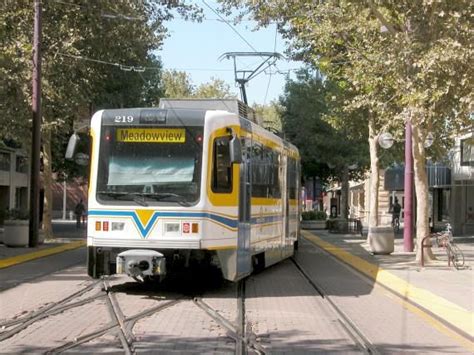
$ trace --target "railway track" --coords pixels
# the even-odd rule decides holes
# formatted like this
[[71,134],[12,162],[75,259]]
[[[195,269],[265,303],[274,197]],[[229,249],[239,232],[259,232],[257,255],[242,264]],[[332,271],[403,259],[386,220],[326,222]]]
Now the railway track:
[[211,307],[201,298],[197,297],[193,299],[194,303],[208,314],[214,321],[227,330],[228,334],[235,342],[235,351],[236,355],[244,355],[249,353],[249,350],[257,354],[266,354],[269,352],[265,348],[255,341],[256,335],[251,333],[250,327],[247,327],[245,316],[245,279],[240,281],[237,286],[237,322],[234,324],[219,314],[220,313]]
[[97,281],[89,284],[80,290],[58,301],[52,303],[35,311],[14,319],[0,322],[0,330],[3,330],[0,334],[0,342],[1,342],[17,334],[34,323],[46,318],[60,313],[73,308],[81,306],[104,296],[100,291],[94,295],[78,301],[70,302],[93,290],[101,281]]
[[[226,335],[235,341],[235,353],[239,355],[251,353],[264,354],[269,352],[255,341],[256,336],[247,329],[245,318],[245,280],[238,283],[236,294],[238,307],[236,320],[231,321],[222,316],[219,311],[211,307],[201,296],[189,295],[184,295],[175,299],[160,301],[160,303],[136,314],[126,317],[122,310],[113,287],[111,287],[109,280],[104,279],[89,284],[80,290],[56,302],[50,304],[38,310],[18,318],[5,321],[0,324],[0,343],[24,331],[35,323],[63,312],[89,304],[97,300],[104,300],[111,320],[109,323],[95,330],[69,340],[59,346],[47,349],[44,353],[49,354],[61,353],[88,343],[108,334],[113,334],[117,337],[124,354],[134,354],[136,350],[136,339],[133,333],[133,328],[137,322],[176,305],[181,302],[190,302],[203,311],[216,323],[226,331]],[[88,292],[93,294],[87,297]],[[78,300],[79,296],[84,298]]]
[[341,325],[346,332],[360,350],[366,354],[374,354],[379,355],[380,353],[370,340],[366,337],[362,331],[350,318],[332,299],[320,284],[319,284],[312,278],[308,274],[298,262],[293,258],[290,259],[301,275],[321,297],[336,314]]

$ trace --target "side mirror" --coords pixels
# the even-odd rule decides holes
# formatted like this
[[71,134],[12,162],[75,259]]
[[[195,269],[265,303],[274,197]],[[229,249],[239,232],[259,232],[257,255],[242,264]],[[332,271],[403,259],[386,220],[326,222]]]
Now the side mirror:
[[241,143],[239,138],[234,134],[233,134],[232,138],[229,142],[229,147],[230,159],[231,163],[235,163],[238,164],[242,162],[242,156]]
[[65,159],[70,160],[72,160],[74,157],[76,149],[77,149],[78,143],[80,139],[79,135],[77,133],[73,133],[70,138],[68,143],[65,155]]

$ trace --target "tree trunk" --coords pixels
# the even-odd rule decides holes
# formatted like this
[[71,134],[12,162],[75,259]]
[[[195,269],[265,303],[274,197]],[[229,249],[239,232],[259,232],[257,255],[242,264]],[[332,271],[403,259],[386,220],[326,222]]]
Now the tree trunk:
[[[412,135],[414,166],[414,179],[417,205],[416,208],[416,260],[421,262],[421,256],[422,250],[421,245],[423,238],[430,234],[429,223],[429,200],[428,181],[426,172],[424,140],[424,135],[418,124],[413,124],[413,137]],[[425,261],[434,260],[435,258],[432,252],[431,248],[424,248]]]
[[342,219],[347,219],[348,217],[348,208],[349,186],[349,169],[347,165],[344,165],[342,173],[341,186],[341,202],[340,207],[341,211],[340,211]]
[[52,185],[53,181],[52,176],[52,165],[51,142],[51,131],[47,128],[43,133],[43,173],[44,195],[43,223],[43,230],[45,235],[45,239],[49,239],[53,238],[52,221],[52,205],[53,201],[52,194]]
[[375,125],[373,120],[369,120],[369,138],[370,164],[369,193],[369,213],[368,224],[369,228],[378,226],[378,203],[379,181],[379,169],[378,146],[378,135],[375,131]]

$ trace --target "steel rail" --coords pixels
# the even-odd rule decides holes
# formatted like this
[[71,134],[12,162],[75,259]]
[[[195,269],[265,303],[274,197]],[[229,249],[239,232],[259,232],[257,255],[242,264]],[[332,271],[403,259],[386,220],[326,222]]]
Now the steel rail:
[[[120,325],[117,321],[102,327],[90,333],[84,335],[55,348],[50,349],[46,354],[60,353],[76,347],[80,345],[91,341],[113,331],[120,330]],[[145,318],[153,314],[173,306],[183,300],[179,299],[166,302],[166,303],[155,306],[130,317],[125,317],[123,320],[124,328],[127,334],[130,334],[132,338],[132,346],[135,339],[134,338],[132,332],[133,327],[138,320]]]
[[373,354],[378,355],[380,354],[374,345],[362,331],[350,318],[331,298],[321,285],[314,281],[296,260],[292,256],[291,260],[297,269],[303,277],[315,290],[321,297],[321,298],[327,302],[332,310],[338,315],[340,323],[351,338],[362,351],[366,354]]
[[245,279],[238,281],[237,290],[237,321],[238,327],[237,329],[240,340],[236,342],[236,355],[247,355],[246,335],[245,310]]
[[83,305],[101,297],[103,295],[95,295],[73,303],[67,304],[67,302],[84,294],[93,289],[100,281],[97,281],[74,293],[60,300],[38,310],[19,318],[0,323],[2,329],[11,327],[18,324],[18,326],[4,332],[0,333],[0,342],[1,342],[17,334],[38,321],[48,317],[62,312],[69,309]]
[[125,318],[121,309],[114,294],[112,290],[111,292],[110,286],[107,280],[103,278],[104,291],[107,295],[106,299],[109,312],[112,319],[114,319],[120,330],[118,335],[123,349],[126,355],[130,355],[134,353],[133,346],[133,338],[130,334],[125,327],[124,318]]
[[[206,303],[201,297],[195,297],[193,300],[194,304],[200,308],[214,320],[218,324],[225,328],[227,330],[227,334],[236,342],[236,349],[235,351],[238,355],[247,353],[249,347],[259,354],[267,354],[268,350],[255,341],[256,336],[245,330],[242,326],[245,319],[243,316],[238,314],[237,321],[239,323],[237,326],[224,317],[217,311]],[[245,310],[238,305],[238,313],[240,309]],[[251,337],[247,336],[249,335],[254,335]],[[240,300],[238,300],[239,304]]]

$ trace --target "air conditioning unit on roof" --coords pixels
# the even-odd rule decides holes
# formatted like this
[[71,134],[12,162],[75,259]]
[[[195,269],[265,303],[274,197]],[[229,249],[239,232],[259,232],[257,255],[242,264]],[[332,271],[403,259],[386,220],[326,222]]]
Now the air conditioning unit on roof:
[[237,99],[168,99],[162,98],[160,101],[159,107],[163,109],[189,109],[212,110],[219,110],[231,112],[258,124],[262,124],[260,117],[258,117],[253,109]]

